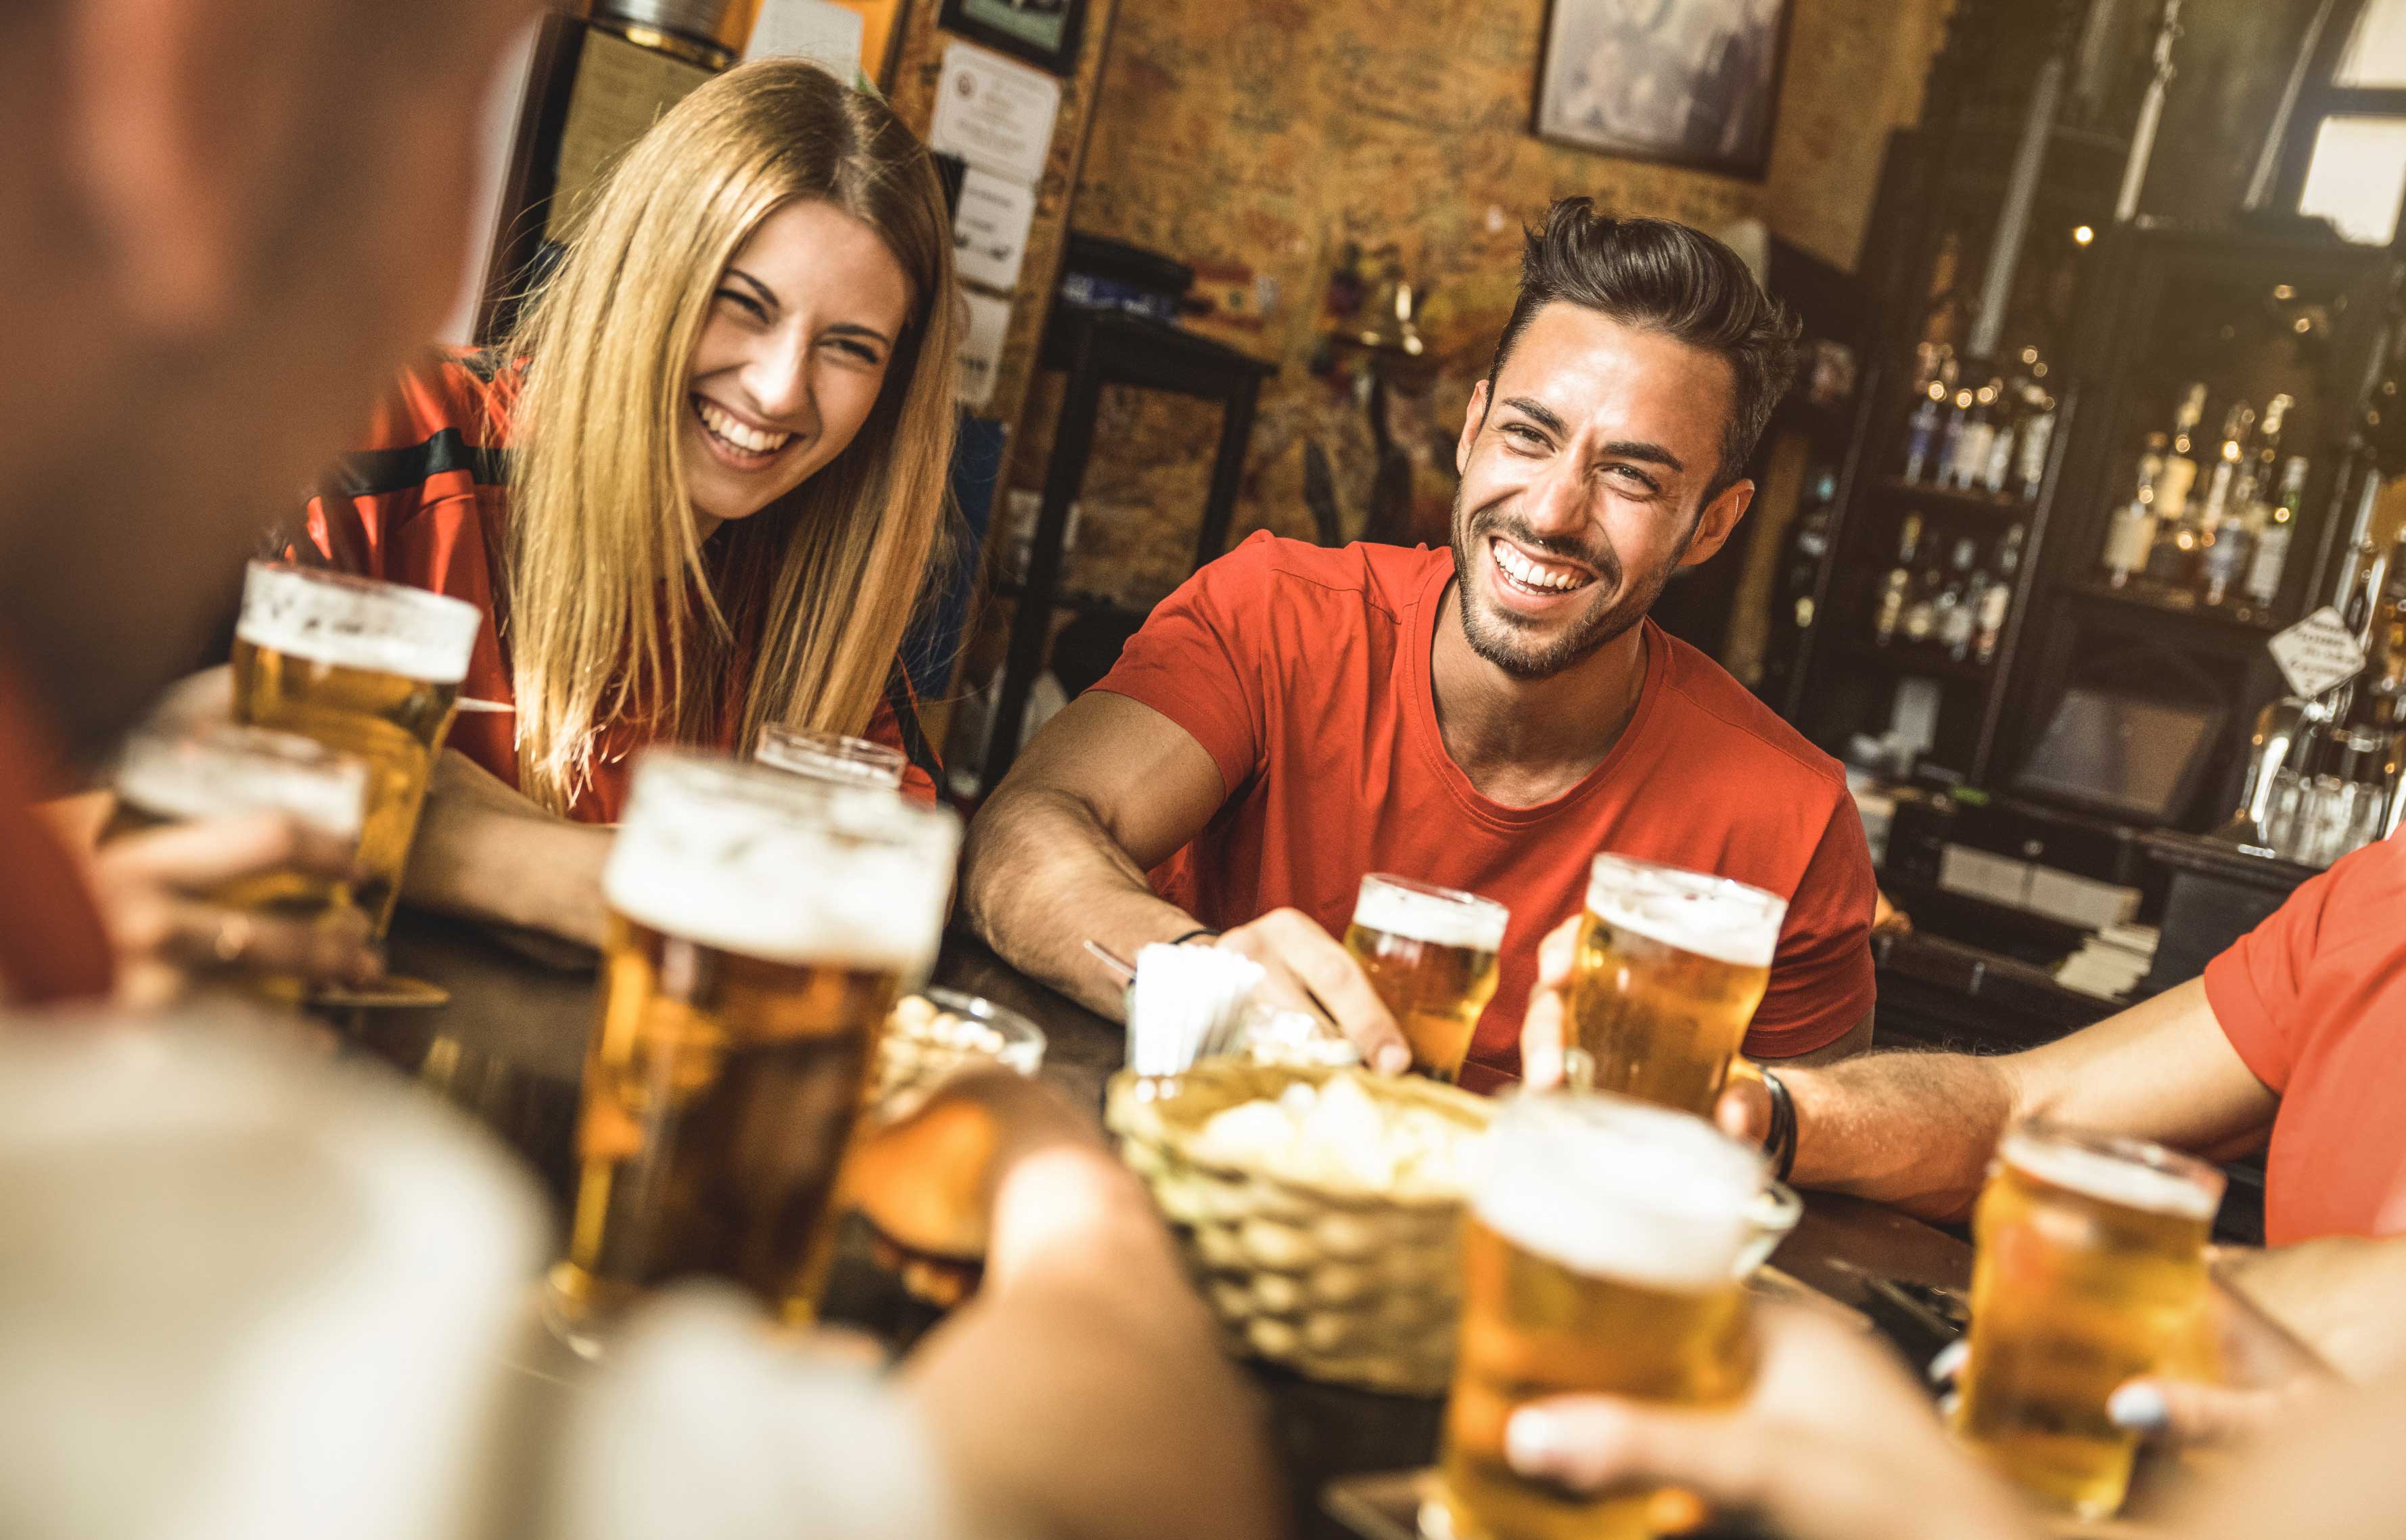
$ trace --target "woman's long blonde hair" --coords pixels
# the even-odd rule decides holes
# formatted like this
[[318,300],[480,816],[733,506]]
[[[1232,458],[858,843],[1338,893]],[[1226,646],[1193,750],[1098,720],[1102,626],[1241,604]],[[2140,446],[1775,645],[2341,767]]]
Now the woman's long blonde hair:
[[[928,151],[883,103],[798,60],[750,64],[707,82],[672,108],[628,151],[586,208],[561,264],[530,304],[505,356],[527,361],[522,389],[509,410],[514,507],[503,543],[520,787],[542,805],[564,812],[586,784],[597,727],[626,712],[643,712],[677,742],[707,741],[724,720],[737,635],[757,623],[759,634],[737,743],[746,753],[770,722],[859,734],[880,701],[913,607],[944,538],[961,317],[949,219]],[[910,281],[913,307],[877,403],[852,444],[778,503],[723,528],[707,558],[685,488],[682,440],[690,360],[725,266],[767,216],[794,200],[826,200],[880,233]]]

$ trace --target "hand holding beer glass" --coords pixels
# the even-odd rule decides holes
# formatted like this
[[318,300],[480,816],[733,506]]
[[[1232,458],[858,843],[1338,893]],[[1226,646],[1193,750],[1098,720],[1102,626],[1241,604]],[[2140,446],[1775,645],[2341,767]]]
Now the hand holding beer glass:
[[449,726],[482,617],[476,606],[426,590],[279,563],[254,562],[249,565],[234,649],[234,716],[238,722],[297,733],[365,760],[373,771],[360,855],[362,875],[355,895],[380,940],[389,928],[432,770]]
[[1394,1018],[1411,1051],[1411,1069],[1450,1084],[1457,1080],[1478,1021],[1498,986],[1502,945],[1509,916],[1505,906],[1474,895],[1380,874],[1364,876],[1344,944]]
[[2084,1519],[2106,1518],[2119,1507],[2127,1492],[2137,1439],[2113,1422],[2107,1404],[2124,1381],[2155,1373],[2199,1338],[2209,1296],[2205,1251],[2225,1180],[2215,1167],[2142,1140],[2026,1123],[2007,1133],[1973,1217],[1976,1248],[1971,1340],[1955,1420],[1958,1437],[2040,1503]]
[[301,737],[219,722],[139,731],[127,742],[113,770],[114,812],[102,838],[101,878],[106,887],[128,861],[140,863],[143,852],[126,841],[171,826],[232,821],[264,813],[281,815],[297,827],[302,844],[286,843],[285,855],[223,866],[194,897],[219,912],[212,917],[186,902],[159,916],[161,923],[190,928],[210,919],[206,939],[187,936],[177,944],[203,967],[246,973],[250,986],[272,1000],[297,1004],[315,979],[372,977],[375,958],[364,945],[368,925],[349,901],[349,876],[362,827],[371,770],[364,761]]
[[1650,1491],[1586,1495],[1514,1474],[1506,1451],[1507,1425],[1524,1404],[1589,1392],[1693,1408],[1731,1404],[1745,1394],[1755,1367],[1749,1301],[1739,1272],[1765,1175],[1761,1157],[1697,1119],[1616,1096],[1525,1095],[1499,1106],[1487,1137],[1465,1226],[1463,1321],[1441,1456],[1445,1507],[1454,1540],[1636,1540],[1649,1534]]
[[1765,989],[1787,904],[1777,896],[1723,878],[1606,854],[1595,856],[1568,995],[1565,1079],[1573,1088],[1607,1091],[1709,1118]]
[[812,1319],[825,1265],[837,1174],[867,1093],[880,1030],[897,998],[927,972],[939,942],[960,835],[955,817],[885,791],[834,786],[704,753],[655,748],[641,757],[603,882],[609,928],[577,1136],[580,1175],[568,1256],[551,1275],[551,1318],[572,1347],[591,1353],[612,1317],[648,1289],[691,1273],[727,1279],[795,1324]]

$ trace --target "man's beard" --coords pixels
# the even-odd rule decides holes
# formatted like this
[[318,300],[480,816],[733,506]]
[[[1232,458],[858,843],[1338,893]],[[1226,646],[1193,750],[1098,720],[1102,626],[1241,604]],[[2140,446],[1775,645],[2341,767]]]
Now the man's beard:
[[[1536,537],[1505,516],[1485,512],[1465,522],[1458,491],[1452,522],[1452,549],[1463,632],[1473,652],[1518,681],[1536,681],[1553,677],[1583,661],[1643,619],[1676,567],[1676,560],[1632,582],[1609,545],[1573,547],[1564,542]],[[1484,604],[1481,586],[1472,581],[1476,563],[1488,562],[1485,536],[1499,532],[1538,553],[1551,550],[1587,564],[1597,575],[1589,586],[1595,596],[1588,612],[1550,640],[1535,640],[1524,624]]]

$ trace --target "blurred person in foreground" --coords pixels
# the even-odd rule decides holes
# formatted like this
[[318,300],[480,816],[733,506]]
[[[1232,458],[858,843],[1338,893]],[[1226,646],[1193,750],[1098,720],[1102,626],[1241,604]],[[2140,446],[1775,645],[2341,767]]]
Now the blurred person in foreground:
[[[521,1175],[452,1117],[376,1077],[181,1019],[152,1025],[55,1014],[11,1017],[0,1034],[0,1418],[12,1453],[0,1471],[0,1533],[121,1536],[204,1531],[249,1536],[687,1533],[1199,1535],[1277,1532],[1261,1450],[1238,1386],[1141,1190],[1048,1091],[1003,1077],[944,1101],[977,1132],[965,1206],[990,1246],[990,1286],[889,1385],[816,1353],[781,1351],[744,1311],[666,1307],[552,1431],[487,1438],[519,1388],[495,1351],[525,1307],[545,1237]],[[20,844],[56,755],[106,745],[198,645],[272,500],[307,476],[435,323],[462,269],[475,122],[461,112],[531,7],[479,0],[20,0],[1,9],[0,318],[18,348],[0,437],[0,655],[8,677],[0,810]],[[15,981],[65,932],[24,927],[85,898],[70,867],[7,862],[0,936]],[[229,834],[181,869],[219,869],[241,853]],[[548,1484],[546,1447],[585,1477]]]
[[[1581,1491],[1671,1483],[1791,1540],[2031,1540],[2064,1530],[2045,1523],[1952,1443],[1904,1366],[1874,1340],[1805,1311],[1765,1310],[1758,1382],[1738,1407],[1709,1412],[1670,1411],[1606,1397],[1564,1397],[1521,1408],[1507,1428],[1507,1455],[1521,1475]],[[2406,1486],[2394,1457],[2397,1426],[2406,1416],[2406,1378],[2394,1377],[2294,1411],[2248,1451],[2182,1490],[2144,1531],[2172,1540],[2257,1540],[2267,1535],[2313,1535],[2324,1540],[2376,1540],[2396,1534]]]
[[1357,544],[1334,551],[1259,534],[1205,568],[1154,611],[1106,679],[1046,725],[971,825],[962,901],[982,933],[1007,960],[1105,1012],[1120,1010],[1119,986],[1081,944],[1092,939],[1119,951],[1208,934],[1267,965],[1273,991],[1328,1016],[1378,1068],[1403,1070],[1411,1054],[1392,1015],[1339,942],[1365,873],[1384,872],[1478,894],[1509,907],[1498,989],[1475,1030],[1460,1083],[1486,1091],[1518,1073],[1520,1020],[1542,933],[1583,906],[1597,851],[1729,877],[1776,895],[1788,907],[1745,1052],[1761,1057],[1842,1056],[1870,1044],[1874,985],[1868,937],[1876,895],[1863,834],[1836,762],[1806,742],[1709,658],[1645,618],[1675,570],[1707,560],[1732,537],[1755,490],[1744,465],[1791,374],[1793,326],[1728,247],[1686,225],[1609,216],[1578,197],[1557,202],[1525,241],[1520,293],[1460,431],[1451,543],[1442,551]]
[[[2348,1378],[2366,1379],[2406,1366],[2406,844],[2392,839],[2354,853],[2300,886],[2280,910],[2208,965],[2201,977],[2042,1048],[1999,1057],[1897,1051],[1822,1067],[1782,1067],[1733,1082],[1718,1110],[1724,1128],[1759,1140],[1786,1125],[1793,1144],[1770,1152],[1795,1185],[1858,1194],[1934,1221],[1956,1221],[1969,1212],[2003,1131],[2024,1118],[2139,1137],[2220,1160],[2266,1147],[2265,1251],[2226,1254],[2221,1275]],[[2201,1387],[2159,1384],[2116,1406],[2144,1430],[2204,1434],[2261,1420],[2286,1403],[2284,1394],[2225,1396]],[[1522,1044],[1534,1084],[1558,1081],[1574,935],[1566,926],[1548,939]],[[1770,1100],[1783,1095],[1793,1115],[1775,1120]]]

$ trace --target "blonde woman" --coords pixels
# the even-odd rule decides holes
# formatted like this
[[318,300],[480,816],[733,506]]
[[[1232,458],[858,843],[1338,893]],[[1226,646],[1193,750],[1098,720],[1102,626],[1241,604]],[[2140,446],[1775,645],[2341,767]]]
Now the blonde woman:
[[959,332],[949,220],[927,151],[882,103],[799,61],[767,61],[714,78],[665,115],[612,172],[508,346],[483,355],[446,355],[405,377],[360,452],[308,507],[308,535],[318,556],[341,568],[469,599],[488,614],[405,886],[412,899],[589,940],[599,936],[600,826],[616,819],[633,750],[659,740],[749,751],[765,724],[785,723],[882,739],[913,761],[905,788],[932,799],[932,770],[896,653],[942,535]]

